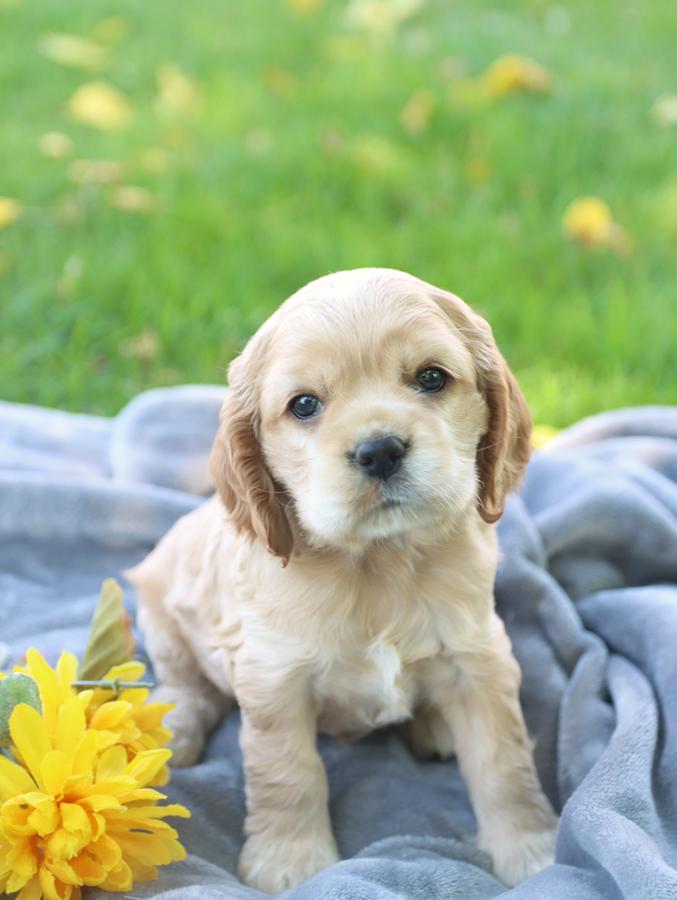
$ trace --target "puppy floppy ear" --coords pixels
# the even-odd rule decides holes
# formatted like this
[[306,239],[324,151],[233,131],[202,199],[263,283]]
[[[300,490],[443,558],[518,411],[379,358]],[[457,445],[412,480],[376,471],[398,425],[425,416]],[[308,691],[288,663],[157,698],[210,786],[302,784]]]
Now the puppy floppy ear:
[[221,410],[220,425],[210,456],[210,470],[218,491],[238,531],[247,533],[263,541],[271,552],[286,565],[291,555],[293,544],[292,533],[283,503],[284,496],[267,470],[258,436],[258,426],[256,410],[239,388],[231,387]]
[[531,416],[525,399],[516,380],[494,342],[488,325],[490,344],[482,355],[484,364],[480,368],[480,382],[489,410],[488,430],[481,439],[477,448],[476,463],[480,488],[479,501],[480,516],[488,523],[496,522],[502,515],[507,494],[518,487],[531,454]]
[[497,347],[489,324],[458,297],[442,291],[437,297],[439,303],[460,332],[473,357],[477,372],[477,382],[488,406],[489,414],[487,430],[480,440],[476,452],[476,467],[479,485],[478,509],[482,518],[489,523],[495,523],[502,515],[507,494],[519,486],[531,453],[531,416],[525,399],[517,382]]

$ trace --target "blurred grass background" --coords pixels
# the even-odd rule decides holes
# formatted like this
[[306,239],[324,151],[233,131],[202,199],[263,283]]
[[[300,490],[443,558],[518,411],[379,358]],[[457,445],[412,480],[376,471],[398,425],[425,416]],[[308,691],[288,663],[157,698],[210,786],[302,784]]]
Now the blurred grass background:
[[[331,270],[370,265],[395,266],[454,291],[485,314],[526,392],[537,421],[559,426],[598,410],[632,404],[677,402],[677,98],[677,6],[664,0],[573,2],[450,0],[220,0],[119,0],[114,8],[97,0],[0,0],[0,93],[3,109],[0,148],[0,216],[0,367],[1,398],[111,414],[143,388],[183,382],[222,382],[228,362],[264,318],[297,286]],[[483,91],[482,72],[506,52],[524,55],[544,66],[542,90]],[[621,241],[563,231],[563,215],[573,200],[590,195],[603,198]],[[84,114],[72,95],[94,81],[94,90]],[[52,34],[86,39],[71,48]],[[101,82],[119,92],[109,97]]]

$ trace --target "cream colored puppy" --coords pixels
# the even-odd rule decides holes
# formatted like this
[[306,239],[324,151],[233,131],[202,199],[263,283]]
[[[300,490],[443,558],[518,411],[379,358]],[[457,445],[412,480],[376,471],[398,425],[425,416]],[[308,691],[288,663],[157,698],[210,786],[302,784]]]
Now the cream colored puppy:
[[180,521],[131,575],[139,594],[139,622],[165,698],[177,704],[170,716],[177,764],[196,762],[207,734],[235,699],[241,707],[241,741],[247,784],[246,840],[240,859],[240,875],[248,884],[272,893],[290,887],[340,859],[328,816],[326,775],[315,745],[317,732],[354,737],[390,723],[401,723],[415,752],[457,756],[477,815],[479,846],[491,855],[497,876],[512,885],[552,862],[556,818],[539,785],[518,698],[520,673],[502,622],[494,611],[493,587],[498,555],[495,528],[507,492],[518,484],[530,452],[530,417],[521,391],[496,347],[488,324],[458,298],[399,271],[366,268],[323,277],[298,291],[268,319],[229,368],[230,387],[210,463],[219,494]]

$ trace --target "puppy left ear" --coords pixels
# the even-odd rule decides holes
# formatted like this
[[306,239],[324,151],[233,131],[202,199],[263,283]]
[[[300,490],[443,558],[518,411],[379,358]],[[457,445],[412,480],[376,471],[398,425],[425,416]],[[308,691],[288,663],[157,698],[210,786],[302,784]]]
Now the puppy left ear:
[[516,380],[496,346],[489,328],[490,344],[483,356],[480,367],[481,376],[480,382],[489,410],[488,429],[479,442],[476,455],[476,464],[480,488],[479,499],[479,513],[487,523],[495,523],[502,515],[507,494],[519,486],[531,454],[531,440],[532,420],[526,401]]
[[531,416],[525,399],[515,378],[497,347],[489,324],[458,297],[445,291],[433,290],[433,296],[459,331],[475,362],[478,386],[488,406],[489,416],[487,431],[480,440],[476,452],[476,468],[479,485],[478,511],[487,523],[495,523],[502,515],[507,494],[518,487],[531,454]]
[[279,557],[286,566],[292,553],[293,538],[280,490],[267,469],[257,433],[256,416],[236,385],[232,386],[222,407],[221,422],[210,456],[210,470],[218,491],[234,525],[240,531],[262,540],[272,554]]

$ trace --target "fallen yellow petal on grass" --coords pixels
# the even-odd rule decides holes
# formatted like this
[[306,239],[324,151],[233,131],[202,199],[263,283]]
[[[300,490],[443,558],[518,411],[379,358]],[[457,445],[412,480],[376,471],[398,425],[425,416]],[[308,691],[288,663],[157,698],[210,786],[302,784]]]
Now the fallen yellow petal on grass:
[[551,91],[553,86],[553,79],[548,70],[530,58],[515,54],[506,54],[493,61],[484,72],[475,78],[465,79],[451,86],[451,99],[465,106],[479,106],[499,100],[516,93],[525,92],[545,94]]
[[152,192],[142,187],[127,185],[121,185],[112,190],[109,197],[109,201],[111,206],[121,211],[131,213],[146,213],[150,212],[156,208],[156,203],[155,198]]
[[156,112],[162,116],[170,117],[194,113],[200,105],[200,92],[197,82],[181,70],[179,66],[173,63],[169,63],[159,67],[156,72],[157,94],[155,105]]
[[71,116],[79,122],[101,130],[120,130],[126,126],[131,116],[131,108],[129,102],[123,93],[113,86],[105,82],[90,82],[80,87],[71,97],[68,106]]
[[19,218],[22,213],[22,206],[17,200],[6,197],[0,197],[0,228],[5,228]]
[[417,135],[427,130],[433,112],[435,108],[436,103],[434,95],[429,90],[421,90],[412,95],[400,114],[400,122],[405,131],[412,135]]
[[654,120],[662,127],[668,127],[677,125],[677,94],[666,94],[657,98],[651,108],[651,114]]
[[583,246],[591,248],[607,248],[612,249],[621,254],[626,254],[632,251],[633,247],[630,236],[614,219],[610,209],[604,201],[597,197],[581,197],[572,202],[565,211],[563,218],[563,230],[568,237]]
[[109,184],[121,180],[125,173],[125,167],[117,160],[97,160],[79,159],[73,161],[67,170],[69,179],[79,184]]
[[104,66],[107,60],[108,52],[106,48],[90,40],[75,35],[59,33],[50,33],[42,36],[39,42],[39,49],[43,56],[61,65],[92,71],[98,71]]
[[482,76],[494,97],[502,97],[508,94],[523,91],[546,93],[552,89],[553,81],[551,74],[540,64],[529,58],[515,54],[507,54],[500,57],[491,64]]
[[64,159],[72,154],[74,147],[73,142],[67,135],[60,132],[48,132],[40,136],[38,144],[40,152],[46,157],[53,159]]

